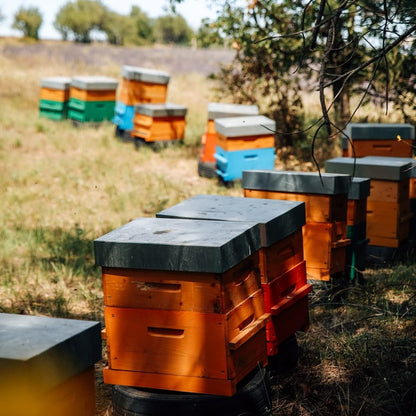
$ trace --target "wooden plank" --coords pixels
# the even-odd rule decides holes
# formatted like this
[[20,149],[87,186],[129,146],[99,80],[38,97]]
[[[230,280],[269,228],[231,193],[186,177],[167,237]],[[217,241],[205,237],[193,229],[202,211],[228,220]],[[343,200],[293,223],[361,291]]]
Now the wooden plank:
[[105,383],[117,385],[132,386],[143,388],[159,389],[173,391],[179,391],[192,393],[213,394],[227,396],[233,396],[236,392],[236,381],[203,377],[182,376],[173,374],[161,374],[122,370],[115,370],[107,367],[103,371],[103,378]]
[[262,283],[267,283],[282,275],[304,260],[303,241],[302,230],[299,230],[274,244],[268,247],[265,247],[259,250],[259,256],[260,274]]
[[365,199],[355,200],[348,200],[347,205],[347,226],[352,226],[360,224],[366,221],[367,201],[366,197]]
[[167,96],[167,85],[163,84],[157,84],[133,80],[129,80],[123,77],[119,85],[118,97],[120,101],[127,105],[133,105],[141,103],[165,103]]
[[55,101],[60,102],[65,102],[69,100],[69,89],[65,90],[59,90],[48,88],[42,87],[40,90],[40,99]]
[[197,377],[205,377],[219,379],[227,379],[227,366],[226,349],[227,343],[225,325],[225,316],[218,314],[210,314],[182,311],[168,311],[160,310],[105,307],[105,324],[107,331],[107,344],[111,361],[111,368],[115,370],[123,370]]
[[152,142],[160,140],[168,140],[183,139],[185,132],[185,117],[180,116],[176,117],[158,117],[156,118],[136,113],[133,119],[134,129],[131,134],[137,137],[142,138],[147,141]]
[[[416,199],[416,178],[410,178],[409,185],[409,199]],[[416,169],[415,167],[414,169]]]
[[303,201],[305,204],[306,222],[325,222],[346,221],[347,211],[347,194],[326,195],[314,194],[292,193],[288,193],[272,191],[256,190],[244,189],[244,196],[247,197],[272,199],[283,200]]
[[410,183],[408,178],[398,181],[390,181],[378,180],[372,179],[370,183],[370,194],[367,201],[397,202],[398,203],[409,199],[409,191]]
[[307,284],[306,271],[306,264],[304,260],[297,265],[269,283],[263,283],[262,285],[265,303],[265,311],[270,313],[274,306],[281,304],[285,299],[289,299],[292,295]]
[[250,136],[236,137],[228,138],[217,132],[217,140],[216,142],[218,146],[227,151],[247,150],[251,149],[266,148],[275,148],[275,139],[273,135],[261,136]]
[[254,268],[254,258],[245,260],[223,274],[181,272],[112,268],[102,267],[104,302],[105,306],[152,309],[177,310],[212,313],[226,313],[260,289],[260,279]]
[[405,157],[412,157],[412,150],[413,140],[409,139],[400,141],[396,140],[356,140],[352,139],[352,144],[348,142],[348,157],[354,157],[353,149],[352,146],[354,146],[355,153],[355,157],[376,156]]
[[70,98],[78,99],[84,101],[115,101],[116,97],[116,90],[85,90],[74,87],[70,87]]

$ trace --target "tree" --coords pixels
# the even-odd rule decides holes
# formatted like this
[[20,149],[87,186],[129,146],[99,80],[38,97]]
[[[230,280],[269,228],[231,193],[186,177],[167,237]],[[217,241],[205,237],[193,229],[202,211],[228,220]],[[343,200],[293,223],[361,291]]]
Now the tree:
[[26,7],[28,8],[21,7],[14,16],[14,21],[12,25],[12,28],[22,31],[24,36],[30,38],[38,40],[39,38],[39,29],[42,24],[43,19],[41,14],[38,8],[34,7]]
[[106,10],[103,16],[102,21],[100,25],[100,30],[104,32],[107,36],[108,42],[115,45],[124,45],[127,38],[130,42],[135,36],[135,22],[131,17],[122,15],[112,11]]
[[203,19],[199,28],[197,32],[197,43],[198,47],[203,48],[208,48],[213,47],[224,46],[227,41],[215,25],[207,19]]
[[145,45],[146,44],[154,43],[153,28],[154,23],[140,8],[136,6],[132,6],[131,13],[130,11],[130,16],[134,22],[135,26],[136,34],[137,40],[136,38],[136,43],[140,45],[141,44]]
[[68,39],[71,34],[77,42],[89,43],[91,41],[90,34],[95,29],[99,29],[103,24],[103,19],[107,12],[106,7],[98,0],[76,0],[78,1],[68,3],[61,7],[55,19],[54,26],[61,34],[64,40]]
[[193,35],[193,31],[188,25],[186,21],[182,16],[178,15],[166,15],[156,19],[154,27],[154,36],[156,41],[162,43],[166,44],[170,44],[189,45],[191,41]]

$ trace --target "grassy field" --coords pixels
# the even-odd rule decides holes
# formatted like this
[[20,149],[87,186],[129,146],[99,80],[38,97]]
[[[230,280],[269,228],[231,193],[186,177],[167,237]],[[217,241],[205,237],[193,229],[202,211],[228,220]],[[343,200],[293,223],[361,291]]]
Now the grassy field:
[[[199,177],[197,173],[198,145],[205,126],[207,102],[214,100],[212,82],[198,72],[179,73],[171,78],[168,91],[169,101],[188,106],[185,146],[166,149],[157,153],[145,148],[136,151],[131,143],[123,143],[115,138],[113,125],[108,122],[99,125],[74,127],[69,121],[57,122],[38,118],[39,87],[41,78],[56,75],[105,75],[119,78],[122,62],[112,61],[98,65],[81,59],[51,60],[46,54],[0,54],[0,164],[2,171],[0,178],[1,201],[0,207],[0,312],[43,315],[103,321],[103,302],[100,271],[94,264],[92,240],[139,216],[155,216],[158,211],[197,194],[221,194],[242,196],[241,186],[226,188],[214,180]],[[317,284],[310,298],[311,324],[309,331],[298,335],[300,351],[298,368],[292,373],[274,379],[273,415],[377,415],[406,416],[416,414],[416,263],[414,257],[407,261],[366,270],[365,285],[337,289]],[[110,414],[109,387],[103,384],[97,371],[97,416]],[[30,49],[31,45],[13,42],[13,47]],[[0,40],[0,49],[7,47],[7,42]],[[289,166],[297,165],[291,158]]]

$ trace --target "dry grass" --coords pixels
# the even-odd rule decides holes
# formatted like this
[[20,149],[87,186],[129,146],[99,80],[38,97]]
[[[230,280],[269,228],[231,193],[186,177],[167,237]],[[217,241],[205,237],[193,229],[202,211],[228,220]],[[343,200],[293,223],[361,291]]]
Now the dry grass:
[[[56,122],[38,118],[38,95],[40,78],[53,75],[98,74],[119,77],[121,63],[111,61],[104,65],[87,64],[80,60],[53,60],[21,53],[14,55],[0,54],[0,128],[1,199],[0,204],[0,311],[5,312],[103,320],[100,272],[94,265],[92,240],[138,216],[152,216],[162,209],[199,193],[242,195],[241,186],[229,189],[219,185],[216,181],[199,177],[197,173],[198,144],[206,122],[206,105],[211,99],[211,82],[198,73],[180,74],[172,77],[169,87],[169,101],[189,106],[186,146],[166,149],[157,153],[147,149],[135,150],[132,144],[119,142],[114,136],[114,126],[110,123],[103,123],[96,127],[87,125],[76,128],[68,121]],[[416,413],[416,358],[415,354],[416,286],[415,262],[386,269],[366,271],[366,286],[351,287],[341,290],[317,285],[311,297],[311,328],[306,334],[299,334],[300,360],[298,369],[293,373],[275,380],[274,415],[412,415]],[[103,416],[110,413],[109,387],[102,383],[101,373],[97,370],[97,416]],[[299,163],[289,154],[287,158],[289,168],[299,169]],[[303,165],[301,169],[313,169],[313,165]],[[17,47],[31,46],[16,42]]]

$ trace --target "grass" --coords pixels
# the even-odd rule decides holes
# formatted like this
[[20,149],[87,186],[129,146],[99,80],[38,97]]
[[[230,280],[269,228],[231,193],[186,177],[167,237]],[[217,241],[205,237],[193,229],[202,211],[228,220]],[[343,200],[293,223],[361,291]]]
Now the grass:
[[[2,168],[0,179],[0,312],[43,315],[103,321],[103,301],[100,271],[94,264],[92,245],[94,239],[140,216],[153,216],[159,211],[197,194],[221,194],[242,196],[241,185],[226,189],[214,180],[199,177],[197,173],[198,146],[206,121],[206,105],[212,98],[210,81],[197,74],[179,75],[171,78],[168,91],[168,100],[188,106],[185,146],[168,148],[157,153],[145,148],[137,151],[131,143],[123,143],[114,137],[114,127],[109,121],[96,127],[87,125],[76,128],[69,121],[55,122],[38,117],[38,95],[40,78],[51,75],[96,74],[119,77],[120,66],[114,62],[98,67],[83,65],[80,61],[52,62],[44,57],[14,58],[0,55],[0,107],[0,164]],[[317,284],[310,298],[311,325],[309,331],[297,335],[300,348],[299,367],[292,373],[274,379],[273,415],[416,415],[416,327],[416,266],[414,260],[386,267],[369,269],[364,273],[365,285],[339,289]],[[97,416],[108,414],[110,403],[108,386],[103,385],[98,372]],[[287,154],[288,168],[314,168],[310,162],[301,167],[293,155]]]

